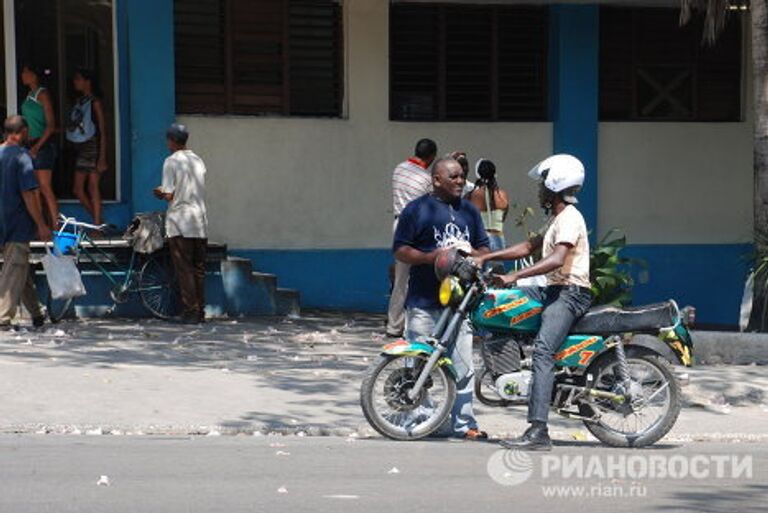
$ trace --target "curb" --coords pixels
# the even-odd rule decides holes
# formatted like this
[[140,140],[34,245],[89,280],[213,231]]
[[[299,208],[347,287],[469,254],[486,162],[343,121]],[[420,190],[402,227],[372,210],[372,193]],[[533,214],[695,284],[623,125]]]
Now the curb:
[[768,334],[709,331],[694,331],[692,335],[694,346],[694,361],[696,365],[768,365]]

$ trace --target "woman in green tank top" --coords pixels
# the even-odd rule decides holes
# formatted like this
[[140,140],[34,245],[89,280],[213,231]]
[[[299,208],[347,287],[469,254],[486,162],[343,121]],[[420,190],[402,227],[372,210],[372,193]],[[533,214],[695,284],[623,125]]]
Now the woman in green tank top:
[[30,64],[25,64],[21,70],[22,83],[29,89],[28,94],[21,106],[21,114],[26,120],[29,127],[29,153],[33,160],[35,173],[49,218],[51,228],[55,229],[58,224],[59,209],[57,200],[52,187],[52,172],[56,158],[56,153],[54,144],[55,126],[55,117],[51,95],[47,89],[41,86],[41,79],[44,75],[43,71]]

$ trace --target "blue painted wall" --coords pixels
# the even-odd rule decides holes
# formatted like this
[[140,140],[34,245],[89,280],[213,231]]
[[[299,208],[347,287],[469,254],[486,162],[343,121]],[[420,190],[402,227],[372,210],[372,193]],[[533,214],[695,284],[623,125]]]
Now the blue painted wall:
[[553,148],[555,153],[570,153],[582,160],[586,169],[585,185],[580,195],[579,209],[583,214],[589,228],[595,233],[597,228],[598,174],[598,105],[599,33],[599,9],[597,5],[553,5],[550,10],[550,45],[549,66],[550,108],[553,125]]
[[739,312],[744,286],[749,270],[749,258],[754,246],[747,244],[715,245],[698,244],[694,245],[639,245],[629,246],[626,252],[628,256],[645,260],[648,265],[647,283],[637,283],[634,293],[634,304],[650,303],[668,299],[675,299],[683,306],[689,304],[697,307],[697,318],[699,323],[733,326],[738,326]]
[[[698,308],[698,322],[711,325],[736,326],[744,284],[748,271],[748,257],[753,247],[747,244],[727,245],[634,245],[627,248],[626,255],[647,261],[648,269],[643,281],[638,275],[634,295],[634,303],[638,305],[673,299],[683,305],[690,304]],[[232,253],[253,260],[255,270],[277,274],[280,287],[295,288],[302,292],[302,307],[379,312],[386,310],[389,287],[387,269],[392,260],[389,249],[345,250],[237,250]]]
[[129,104],[131,135],[130,147],[131,179],[130,195],[134,212],[161,210],[165,208],[161,201],[154,199],[150,190],[160,184],[163,159],[168,155],[165,143],[165,131],[175,118],[175,92],[173,0],[121,0],[119,4],[127,17],[128,32],[127,43],[130,97]]
[[374,312],[383,312],[387,309],[389,288],[388,268],[393,261],[391,251],[387,249],[350,249],[348,250],[236,250],[231,252],[235,255],[251,259],[256,270],[277,275],[279,287],[298,289],[301,293],[301,307],[335,309]]

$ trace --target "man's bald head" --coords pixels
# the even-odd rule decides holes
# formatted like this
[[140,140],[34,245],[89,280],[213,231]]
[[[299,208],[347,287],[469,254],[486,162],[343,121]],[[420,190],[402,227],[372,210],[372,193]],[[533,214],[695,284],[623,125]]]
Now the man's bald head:
[[465,183],[465,179],[462,168],[459,162],[450,157],[444,157],[435,161],[432,168],[432,174],[433,188],[436,195],[445,201],[455,201],[461,197]]
[[18,144],[25,144],[28,132],[28,124],[24,117],[17,115],[13,115],[4,120],[3,128],[4,138],[7,143]]
[[434,177],[440,173],[444,173],[452,167],[452,166],[457,165],[461,167],[458,161],[451,157],[442,157],[436,160],[435,160],[432,166],[432,176]]
[[3,131],[6,136],[11,135],[15,135],[20,134],[29,127],[24,117],[18,115],[14,115],[5,119],[4,124]]

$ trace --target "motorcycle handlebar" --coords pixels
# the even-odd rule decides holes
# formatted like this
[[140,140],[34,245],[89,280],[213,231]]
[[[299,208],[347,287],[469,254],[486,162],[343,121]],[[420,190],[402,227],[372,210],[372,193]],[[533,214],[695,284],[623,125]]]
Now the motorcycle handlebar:
[[487,286],[491,271],[489,270],[485,271],[472,260],[466,253],[459,251],[456,260],[452,274],[456,276],[462,281],[471,282],[480,281],[483,285]]

